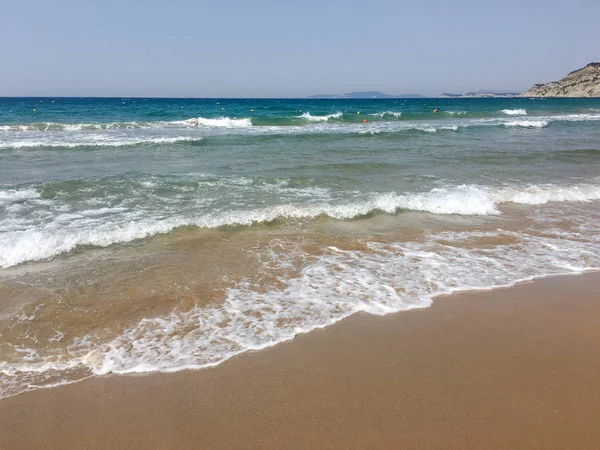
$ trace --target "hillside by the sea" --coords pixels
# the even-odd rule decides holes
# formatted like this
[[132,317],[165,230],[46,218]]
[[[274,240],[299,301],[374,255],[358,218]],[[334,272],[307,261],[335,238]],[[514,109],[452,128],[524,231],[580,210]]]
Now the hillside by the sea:
[[559,81],[555,81],[544,84],[536,84],[529,90],[522,94],[522,96],[531,97],[600,97],[600,60],[597,62],[593,62],[581,68],[570,73],[565,77]]

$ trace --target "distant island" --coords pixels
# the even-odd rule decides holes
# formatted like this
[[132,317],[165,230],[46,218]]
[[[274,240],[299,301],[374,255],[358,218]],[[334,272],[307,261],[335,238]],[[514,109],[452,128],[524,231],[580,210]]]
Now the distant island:
[[555,81],[544,84],[537,84],[521,95],[527,97],[600,97],[600,60],[597,62],[593,62],[581,68],[570,73],[559,81]]
[[402,94],[396,95],[388,94],[376,91],[360,91],[358,92],[353,92],[341,94],[322,94],[314,95],[307,98],[316,99],[384,99],[407,98],[427,98],[420,94]]
[[[403,94],[388,94],[377,91],[360,91],[341,94],[321,94],[310,96],[307,98],[316,99],[397,99],[434,98],[415,93]],[[481,91],[469,92],[464,94],[444,93],[439,96],[439,98],[484,98],[507,97],[517,97],[521,95],[520,93],[515,93],[502,91],[482,90]]]
[[[590,63],[585,66],[570,73],[559,81],[554,81],[544,84],[535,84],[526,92],[520,93],[492,90],[481,90],[464,93],[442,93],[438,98],[494,98],[529,97],[600,97],[600,60]],[[388,94],[377,91],[361,91],[341,94],[321,94],[308,97],[314,99],[389,99],[412,98],[427,98],[427,96],[413,93],[407,94]]]
[[504,98],[517,97],[521,95],[520,93],[508,92],[492,90],[478,90],[480,91],[469,92],[464,94],[444,93],[440,95],[440,98]]

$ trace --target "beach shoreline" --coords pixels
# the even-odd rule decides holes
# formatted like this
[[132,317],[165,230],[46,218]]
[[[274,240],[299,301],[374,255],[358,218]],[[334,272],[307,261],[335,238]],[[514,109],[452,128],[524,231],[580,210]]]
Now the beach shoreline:
[[0,400],[0,448],[474,448],[568,448],[600,448],[600,431],[596,425],[600,412],[600,329],[596,326],[600,310],[600,272],[581,275],[551,277],[491,291],[470,292],[435,298],[433,306],[379,317],[361,313],[328,327],[261,351],[245,353],[210,369],[128,376],[112,375],[90,379],[73,384],[30,392]]

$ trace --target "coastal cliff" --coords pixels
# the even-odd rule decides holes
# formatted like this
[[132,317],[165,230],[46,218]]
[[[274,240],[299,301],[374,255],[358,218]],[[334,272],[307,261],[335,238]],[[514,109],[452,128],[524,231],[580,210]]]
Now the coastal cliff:
[[582,69],[575,70],[559,81],[556,81],[545,84],[536,84],[529,90],[522,94],[522,96],[529,97],[600,97],[600,61],[586,65]]

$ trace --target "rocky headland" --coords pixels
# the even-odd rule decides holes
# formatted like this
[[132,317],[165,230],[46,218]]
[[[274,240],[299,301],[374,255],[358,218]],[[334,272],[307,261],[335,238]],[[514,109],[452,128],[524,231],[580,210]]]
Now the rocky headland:
[[559,81],[555,81],[544,84],[537,84],[521,95],[527,97],[600,97],[600,60],[589,64],[584,67],[570,73],[565,77]]

